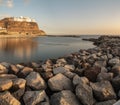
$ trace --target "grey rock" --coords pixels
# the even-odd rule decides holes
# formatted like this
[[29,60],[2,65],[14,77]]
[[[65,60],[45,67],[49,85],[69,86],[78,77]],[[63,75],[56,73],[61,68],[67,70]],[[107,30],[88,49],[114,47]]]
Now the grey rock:
[[70,79],[63,75],[63,74],[60,73],[56,75],[48,80],[48,84],[51,90],[54,91],[60,91],[65,89],[66,90],[72,90],[72,83]]
[[0,93],[0,105],[21,105],[21,103],[8,92],[6,91],[7,92]]
[[24,66],[19,64],[16,64],[16,67],[21,70],[25,67]]
[[63,91],[56,93],[54,93],[51,97],[51,105],[81,105],[76,97],[71,91],[67,90],[63,90]]
[[104,60],[98,60],[100,61],[96,61],[94,64],[94,66],[103,67],[107,66],[106,65],[106,61]]
[[111,71],[110,72],[114,73],[114,76],[120,75],[120,65],[117,65],[113,66]]
[[[26,91],[23,97],[23,98],[25,105],[50,105],[49,102],[49,100],[44,90],[40,90],[42,91]],[[48,104],[45,104],[46,103]]]
[[35,62],[31,62],[31,64],[33,68],[37,68],[40,67],[40,64],[39,64]]
[[108,63],[109,65],[113,66],[120,63],[120,62],[119,58],[114,58],[110,59]]
[[34,89],[37,90],[46,89],[46,84],[42,77],[41,77],[39,73],[35,72],[32,72],[25,78],[27,82],[27,86],[29,86]]
[[109,100],[107,101],[99,102],[94,105],[112,105],[117,102],[115,101],[117,100]]
[[100,101],[105,101],[109,100],[116,99],[116,95],[110,82],[108,81],[102,81],[100,82],[94,83],[90,83],[90,84],[92,88],[96,99]]
[[85,84],[80,84],[76,87],[76,88],[75,92],[76,90],[76,95],[80,101],[83,105],[93,105],[95,102],[95,98],[94,100],[93,95],[92,88],[91,87]]
[[11,64],[6,62],[4,62],[0,63],[0,64],[4,66],[8,69],[9,68]]
[[74,79],[73,78],[76,74],[72,72],[69,71],[64,73],[63,74],[70,79]]
[[120,100],[117,101],[117,102],[112,105],[120,105]]
[[53,74],[64,73],[70,70],[67,70],[63,67],[58,67],[53,69]]

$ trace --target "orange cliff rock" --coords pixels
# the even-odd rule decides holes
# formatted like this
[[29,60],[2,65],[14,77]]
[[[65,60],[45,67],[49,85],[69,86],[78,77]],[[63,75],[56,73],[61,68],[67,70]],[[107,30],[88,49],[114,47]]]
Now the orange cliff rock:
[[9,17],[11,18],[5,18],[1,20],[0,21],[0,34],[3,35],[28,35],[33,36],[46,35],[46,33],[42,30],[40,30],[37,23],[31,19],[31,21],[29,17],[27,21],[27,18],[21,17],[23,18],[17,18],[15,21],[14,17]]

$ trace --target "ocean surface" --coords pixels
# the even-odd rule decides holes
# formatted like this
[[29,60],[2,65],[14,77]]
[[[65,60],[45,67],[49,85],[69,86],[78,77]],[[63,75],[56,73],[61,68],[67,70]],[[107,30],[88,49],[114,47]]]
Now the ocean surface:
[[87,49],[95,47],[92,42],[87,41],[83,41],[82,38],[88,38],[95,37],[97,38],[99,36],[90,36],[72,37],[53,37],[43,36],[45,37],[29,38],[1,38],[0,41],[0,62],[18,63],[27,62],[35,61],[37,62],[43,60],[45,60],[49,58],[56,58],[64,56],[74,52],[80,51],[78,50],[82,49]]

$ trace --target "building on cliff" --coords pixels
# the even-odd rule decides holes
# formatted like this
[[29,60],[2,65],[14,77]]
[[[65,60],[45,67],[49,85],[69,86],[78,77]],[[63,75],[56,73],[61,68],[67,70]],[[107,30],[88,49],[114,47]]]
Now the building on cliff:
[[45,35],[45,32],[39,29],[37,22],[36,23],[35,19],[32,19],[28,17],[24,17],[22,16],[20,17],[13,17],[5,18],[1,20],[0,21],[0,34],[4,34],[5,32],[5,34],[14,35]]

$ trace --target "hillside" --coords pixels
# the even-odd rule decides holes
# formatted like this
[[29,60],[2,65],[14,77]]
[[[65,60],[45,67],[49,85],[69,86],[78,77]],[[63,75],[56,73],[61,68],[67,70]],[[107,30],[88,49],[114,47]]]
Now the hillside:
[[38,24],[37,23],[32,21],[28,22],[29,21],[17,21],[12,19],[14,18],[5,18],[1,20],[0,21],[0,34],[4,34],[15,35],[45,35],[45,32],[39,29]]

